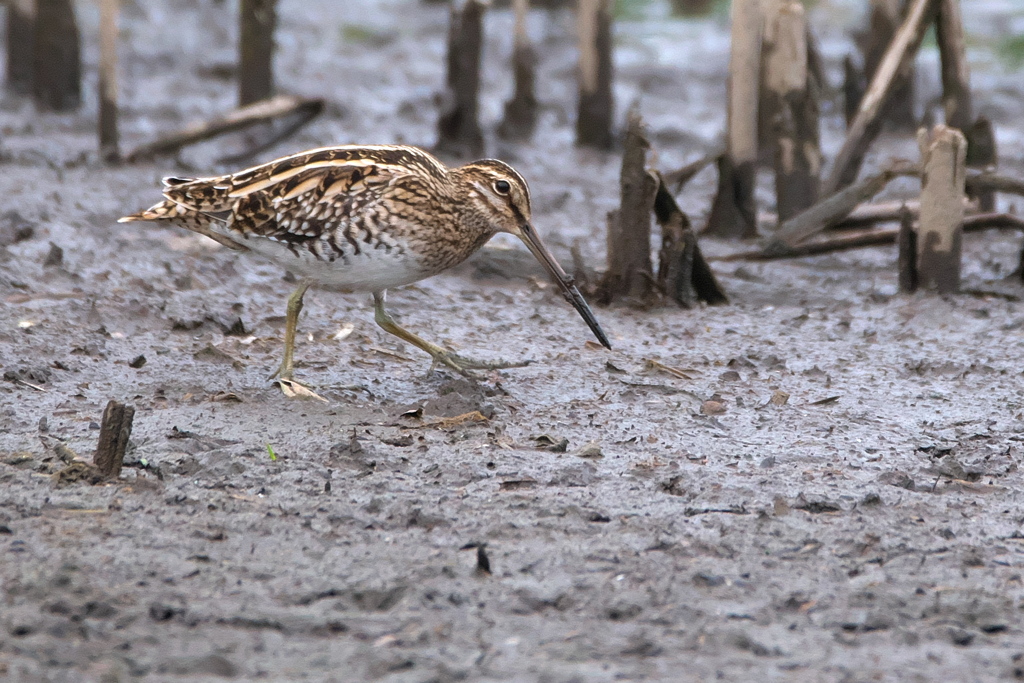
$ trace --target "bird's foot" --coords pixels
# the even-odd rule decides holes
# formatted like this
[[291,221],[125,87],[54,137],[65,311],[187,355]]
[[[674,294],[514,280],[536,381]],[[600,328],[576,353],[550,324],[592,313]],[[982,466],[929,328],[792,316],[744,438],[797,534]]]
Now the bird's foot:
[[505,361],[480,361],[464,357],[446,349],[429,350],[433,360],[432,368],[438,365],[442,365],[470,378],[474,377],[472,370],[495,370],[528,366],[533,360],[527,360],[515,362]]
[[323,398],[312,389],[305,385],[292,379],[289,372],[289,376],[280,376],[275,382],[285,396],[289,398],[293,398],[312,399],[328,403],[327,399]]

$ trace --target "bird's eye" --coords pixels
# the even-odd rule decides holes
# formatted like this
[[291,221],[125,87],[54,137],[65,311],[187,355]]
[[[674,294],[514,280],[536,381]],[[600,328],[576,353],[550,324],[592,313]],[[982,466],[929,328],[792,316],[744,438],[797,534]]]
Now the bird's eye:
[[505,180],[499,180],[494,183],[494,189],[498,194],[505,195],[509,194],[511,190],[511,186],[509,182]]

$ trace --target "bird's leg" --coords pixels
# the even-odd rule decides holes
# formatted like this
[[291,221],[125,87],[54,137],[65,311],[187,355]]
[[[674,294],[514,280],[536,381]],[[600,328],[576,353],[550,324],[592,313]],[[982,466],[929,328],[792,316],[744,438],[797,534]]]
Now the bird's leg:
[[302,282],[293,292],[288,299],[287,308],[283,359],[278,369],[271,375],[270,379],[278,378],[278,384],[284,394],[289,397],[305,397],[325,400],[310,389],[292,379],[294,368],[294,349],[298,318],[303,306],[303,298],[310,285],[306,282]]
[[298,319],[303,307],[303,297],[309,286],[309,282],[302,282],[288,298],[287,306],[284,345],[284,355],[279,368],[270,376],[270,380],[276,377],[285,380],[291,380],[294,368],[294,346]]
[[382,329],[419,348],[430,354],[435,363],[440,363],[466,376],[471,376],[469,370],[487,370],[526,366],[533,361],[509,362],[489,362],[477,361],[460,356],[449,350],[427,341],[397,324],[385,309],[385,297],[384,292],[374,292],[375,321]]

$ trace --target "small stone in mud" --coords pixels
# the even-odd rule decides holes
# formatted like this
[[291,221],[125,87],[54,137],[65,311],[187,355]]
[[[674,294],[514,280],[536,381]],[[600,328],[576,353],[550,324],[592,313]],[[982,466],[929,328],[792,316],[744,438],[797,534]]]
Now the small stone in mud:
[[597,441],[590,441],[582,447],[580,451],[576,455],[582,458],[602,458],[603,454],[600,446]]
[[50,248],[48,253],[43,262],[43,267],[58,267],[62,265],[64,253],[62,248],[54,243],[50,241]]
[[381,437],[381,440],[384,444],[397,447],[406,447],[411,446],[414,442],[413,436],[410,434],[402,434],[402,435],[391,437]]
[[616,366],[610,361],[606,361],[605,369],[609,372],[615,374],[625,374],[626,371]]
[[879,506],[883,504],[882,500],[878,493],[871,492],[864,496],[860,503],[860,506],[865,507],[872,507]]
[[698,586],[707,588],[720,586],[725,584],[725,580],[724,577],[706,572],[699,572],[694,575],[693,580],[694,584]]
[[24,367],[13,370],[9,370],[4,372],[3,378],[8,381],[16,382],[20,381],[35,384],[45,384],[51,378],[51,371],[47,368],[43,366],[35,367]]
[[31,239],[34,234],[34,227],[28,220],[15,211],[9,211],[0,216],[0,246],[8,246],[23,241]]
[[147,360],[144,355],[140,354],[129,362],[129,367],[136,369],[142,368],[146,364]]
[[531,438],[538,447],[552,452],[566,452],[569,442],[567,438],[558,439],[546,434],[542,434]]
[[733,370],[727,370],[719,375],[719,380],[726,382],[733,382],[741,380],[741,376],[737,371]]
[[951,627],[949,631],[950,640],[956,645],[962,647],[968,647],[973,641],[975,637],[975,634],[962,628],[955,627]]
[[725,413],[727,410],[726,403],[714,399],[705,401],[701,406],[700,413],[707,415],[716,415]]
[[892,470],[881,474],[878,478],[879,483],[890,485],[906,489],[911,491],[915,490],[915,482],[907,473],[897,470]]
[[816,495],[806,496],[802,492],[798,497],[797,503],[792,508],[815,514],[837,512],[842,511],[842,508],[837,504],[825,498]]
[[490,575],[492,573],[489,559],[485,545],[481,543],[482,544],[477,545],[477,564],[476,569],[477,573]]
[[769,400],[769,404],[777,406],[782,406],[786,404],[790,398],[790,394],[784,391],[780,390],[776,390],[773,394]]
[[176,607],[162,603],[152,603],[148,610],[150,618],[158,622],[168,621],[184,611]]
[[776,496],[773,501],[773,511],[775,516],[786,516],[790,511],[790,506],[783,496]]

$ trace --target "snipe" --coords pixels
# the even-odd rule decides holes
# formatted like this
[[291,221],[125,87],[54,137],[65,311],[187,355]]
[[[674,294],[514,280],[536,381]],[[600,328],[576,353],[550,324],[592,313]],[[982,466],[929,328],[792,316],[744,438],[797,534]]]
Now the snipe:
[[531,224],[530,195],[526,181],[510,166],[498,160],[481,160],[451,170],[429,154],[413,146],[333,146],[289,156],[233,174],[206,178],[165,178],[164,200],[144,211],[121,218],[119,222],[158,221],[176,224],[211,238],[232,249],[256,253],[299,275],[302,281],[288,300],[283,361],[275,374],[288,394],[292,386],[294,339],[304,294],[310,285],[320,283],[373,294],[376,322],[386,331],[426,351],[437,362],[466,375],[470,370],[513,367],[521,364],[476,362],[425,340],[398,325],[385,310],[385,291],[435,275],[465,260],[499,231],[518,236],[552,275],[561,290],[604,346],[611,345],[579,291],[545,246]]

